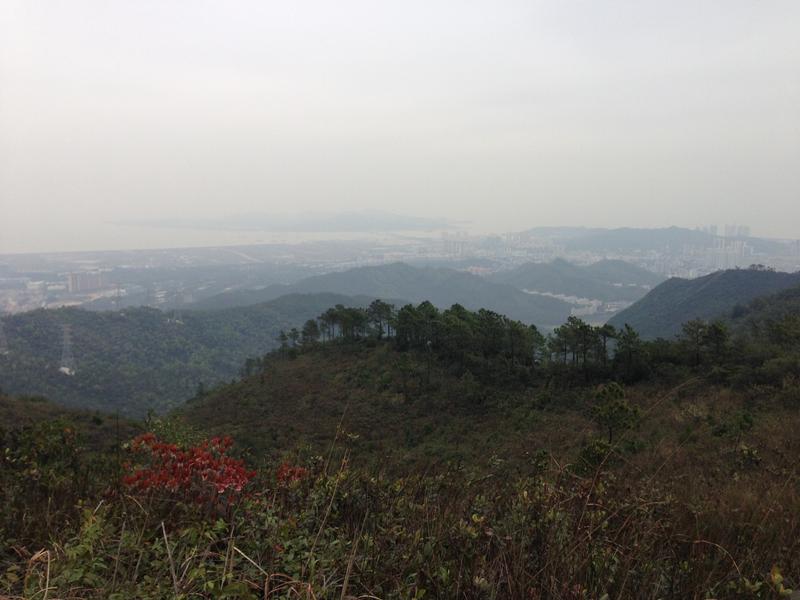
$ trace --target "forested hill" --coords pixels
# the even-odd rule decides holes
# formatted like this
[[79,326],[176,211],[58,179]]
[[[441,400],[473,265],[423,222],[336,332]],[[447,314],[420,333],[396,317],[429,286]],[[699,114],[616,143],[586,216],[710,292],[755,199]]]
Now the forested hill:
[[208,392],[177,409],[180,420],[212,435],[230,435],[259,458],[278,459],[287,453],[307,448],[314,454],[324,454],[339,434],[345,436],[355,462],[403,472],[423,471],[426,466],[464,461],[475,467],[487,463],[486,449],[508,461],[523,462],[531,447],[557,448],[560,458],[576,450],[580,431],[592,427],[581,415],[534,411],[539,393],[526,393],[524,386],[511,384],[491,385],[449,369],[443,361],[435,358],[430,365],[424,353],[398,353],[390,342],[367,343],[362,341],[317,346],[289,356],[276,355],[263,365],[263,372]]
[[737,269],[716,272],[706,276],[691,280],[674,278],[662,283],[633,305],[614,316],[609,322],[617,328],[629,323],[643,338],[652,339],[659,337],[670,338],[679,333],[684,323],[694,319],[710,320],[728,318],[737,305],[745,305],[756,298],[769,295],[800,284],[800,273],[788,273],[754,269]]
[[635,301],[642,297],[654,286],[663,281],[663,277],[624,261],[614,260],[603,260],[586,266],[576,265],[560,259],[547,263],[527,263],[511,270],[498,272],[490,277],[493,282],[504,283],[525,290],[600,300],[606,302],[618,300],[625,301]]
[[233,306],[267,300],[286,293],[310,293],[329,292],[343,294],[356,294],[385,299],[400,298],[417,303],[427,300],[441,308],[447,308],[454,304],[460,304],[470,309],[486,308],[530,324],[546,327],[554,326],[562,322],[569,316],[571,308],[569,304],[557,299],[528,294],[510,285],[493,282],[469,273],[446,268],[414,267],[401,262],[373,267],[362,267],[308,278],[288,286],[271,286],[258,291],[238,291],[222,294],[205,301],[199,305],[204,307]]
[[733,310],[730,316],[730,325],[735,332],[758,338],[765,337],[780,344],[788,340],[797,340],[800,335],[800,284],[771,295],[757,298],[745,306],[737,305]]
[[[297,294],[252,306],[216,311],[184,311],[180,314],[166,313],[150,308],[127,309],[119,312],[97,312],[71,308],[34,311],[2,318],[10,352],[0,355],[0,388],[16,395],[41,395],[61,405],[107,411],[118,411],[124,415],[142,417],[148,410],[165,411],[192,397],[201,383],[207,385],[236,377],[247,358],[261,355],[277,346],[278,331],[300,325],[330,306],[341,303],[364,307],[372,299],[332,294],[301,295]],[[75,374],[70,376],[60,372],[64,325],[71,329],[71,348],[75,363]]]
[[[747,343],[723,326],[693,320],[676,340],[644,341],[630,325],[618,330],[609,325],[593,326],[573,316],[546,336],[536,328],[483,309],[475,313],[457,305],[441,312],[428,302],[395,310],[376,301],[368,310],[340,307],[329,309],[304,327],[302,340],[285,338],[280,350],[248,364],[246,378],[198,396],[179,411],[190,424],[219,433],[230,432],[260,452],[276,452],[309,444],[319,453],[337,434],[339,417],[347,412],[347,428],[358,436],[367,455],[399,461],[430,460],[447,455],[459,460],[475,460],[474,454],[492,439],[506,457],[515,450],[504,444],[519,433],[532,406],[549,403],[554,394],[569,397],[569,390],[589,390],[612,381],[650,386],[671,385],[706,377],[743,388],[798,376],[797,349],[800,327],[783,330],[781,339],[756,333]],[[502,444],[492,435],[513,432]]]

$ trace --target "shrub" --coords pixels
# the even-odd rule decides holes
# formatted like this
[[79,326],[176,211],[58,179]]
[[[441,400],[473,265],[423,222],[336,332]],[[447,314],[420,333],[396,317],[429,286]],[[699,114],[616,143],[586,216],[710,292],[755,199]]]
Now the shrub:
[[221,438],[216,437],[184,450],[173,444],[161,441],[152,433],[146,433],[134,439],[130,449],[142,459],[142,464],[136,466],[126,465],[128,472],[123,478],[123,483],[132,490],[142,493],[155,492],[179,497],[183,500],[199,504],[216,503],[225,500],[229,503],[233,498],[239,495],[250,480],[255,476],[255,472],[246,469],[243,461],[226,455],[232,444],[230,437]]

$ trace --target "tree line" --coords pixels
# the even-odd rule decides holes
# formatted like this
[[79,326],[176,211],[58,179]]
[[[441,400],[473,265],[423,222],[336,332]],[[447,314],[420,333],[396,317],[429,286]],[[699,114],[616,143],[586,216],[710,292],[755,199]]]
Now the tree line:
[[442,311],[428,301],[398,308],[378,299],[365,308],[336,305],[301,327],[279,332],[280,353],[294,353],[322,344],[387,339],[401,352],[414,351],[470,372],[485,381],[511,377],[526,380],[534,378],[580,383],[613,380],[628,382],[638,381],[669,370],[670,366],[693,369],[725,367],[745,361],[746,348],[736,346],[726,324],[721,321],[692,320],[686,323],[681,334],[673,340],[645,341],[629,324],[619,329],[608,324],[594,325],[571,315],[564,324],[548,332],[486,309],[472,311],[458,304]]

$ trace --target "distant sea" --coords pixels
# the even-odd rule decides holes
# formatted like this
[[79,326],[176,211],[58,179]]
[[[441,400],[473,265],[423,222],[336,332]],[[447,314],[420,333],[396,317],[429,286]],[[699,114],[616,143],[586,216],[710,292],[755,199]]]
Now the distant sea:
[[226,246],[265,244],[295,244],[307,242],[330,240],[376,242],[391,240],[398,242],[403,240],[440,238],[443,230],[425,231],[406,231],[367,233],[363,232],[271,232],[252,230],[228,230],[152,227],[128,225],[103,224],[59,233],[58,237],[37,238],[34,231],[16,241],[10,235],[0,243],[0,254],[69,252],[78,251],[128,250]]

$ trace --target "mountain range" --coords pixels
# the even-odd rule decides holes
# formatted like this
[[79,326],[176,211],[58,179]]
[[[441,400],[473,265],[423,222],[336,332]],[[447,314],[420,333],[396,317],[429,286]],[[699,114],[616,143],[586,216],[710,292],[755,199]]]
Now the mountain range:
[[369,296],[387,299],[401,298],[415,304],[427,300],[444,309],[458,303],[470,309],[486,308],[522,321],[544,327],[550,327],[560,324],[570,315],[571,305],[559,299],[528,294],[511,285],[492,281],[467,272],[435,267],[414,267],[400,262],[378,266],[363,267],[310,277],[290,285],[272,285],[259,290],[239,290],[218,295],[197,304],[202,308],[215,308],[241,306],[270,300],[291,293],[332,293]]

